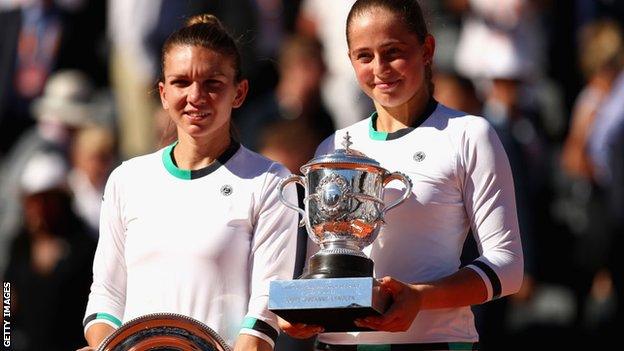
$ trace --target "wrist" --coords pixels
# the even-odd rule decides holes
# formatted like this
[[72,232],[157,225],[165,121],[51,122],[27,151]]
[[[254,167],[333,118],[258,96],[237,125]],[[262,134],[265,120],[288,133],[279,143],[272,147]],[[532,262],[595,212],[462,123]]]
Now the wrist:
[[415,298],[418,299],[418,304],[419,302],[420,309],[430,309],[431,296],[434,292],[435,287],[431,284],[427,283],[416,283],[414,284],[410,284],[410,288],[413,290]]

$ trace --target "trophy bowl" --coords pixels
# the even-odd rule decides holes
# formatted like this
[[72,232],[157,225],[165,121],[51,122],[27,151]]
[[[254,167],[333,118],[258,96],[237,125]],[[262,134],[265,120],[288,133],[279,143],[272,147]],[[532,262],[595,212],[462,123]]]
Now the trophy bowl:
[[107,337],[96,350],[99,351],[217,351],[231,351],[230,347],[226,343],[216,332],[204,324],[192,318],[183,315],[171,313],[155,313],[136,318],[125,323],[112,334]]
[[[350,148],[350,137],[348,132],[343,141],[344,149],[337,149],[334,153],[321,156],[310,161],[300,168],[304,176],[292,175],[283,180],[279,187],[279,197],[284,204],[302,215],[301,225],[305,225],[310,239],[320,247],[320,251],[310,258],[309,271],[305,278],[326,278],[372,276],[372,262],[361,250],[373,243],[385,223],[384,218],[385,213],[403,202],[411,193],[412,184],[410,178],[399,172],[390,173],[377,162],[358,151]],[[291,182],[299,183],[305,188],[304,210],[288,202],[283,195],[283,188]],[[402,196],[387,206],[382,200],[385,186],[393,180],[398,180],[404,183],[405,188]],[[340,268],[343,264],[347,271]]]
[[[326,332],[355,331],[367,331],[368,329],[358,327],[352,322],[357,318],[383,314],[390,302],[390,297],[380,289],[379,284],[373,277],[374,263],[362,250],[376,239],[385,223],[384,216],[388,211],[402,203],[411,195],[412,183],[407,176],[399,172],[389,172],[376,161],[351,148],[350,136],[347,132],[342,143],[345,149],[337,149],[332,153],[315,158],[300,168],[304,176],[292,175],[282,180],[278,188],[278,197],[286,206],[302,214],[300,225],[305,226],[309,237],[316,244],[320,246],[320,250],[309,259],[306,271],[299,279],[270,282],[269,309],[289,322],[323,326]],[[286,200],[283,195],[284,187],[293,182],[301,185],[305,188],[304,210]],[[393,180],[401,181],[404,185],[403,195],[388,205],[383,202],[384,188]]]

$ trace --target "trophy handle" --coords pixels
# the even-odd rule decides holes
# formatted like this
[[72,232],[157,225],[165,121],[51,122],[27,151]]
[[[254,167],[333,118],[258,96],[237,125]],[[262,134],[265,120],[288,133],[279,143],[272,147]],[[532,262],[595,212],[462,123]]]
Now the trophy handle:
[[393,202],[386,206],[382,212],[382,217],[390,210],[403,202],[410,196],[412,188],[412,182],[410,178],[406,175],[400,172],[395,172],[388,174],[384,177],[383,182],[384,187],[393,180],[399,180],[404,183],[405,187],[405,191],[403,195],[397,200]]
[[301,185],[305,188],[305,179],[301,176],[292,174],[286,178],[280,181],[278,188],[278,196],[280,201],[287,207],[296,211],[303,216],[302,217],[299,223],[300,228],[301,227],[305,226],[306,222],[306,212],[297,206],[292,204],[287,201],[283,194],[283,189],[284,191],[285,186],[292,182],[297,183]]

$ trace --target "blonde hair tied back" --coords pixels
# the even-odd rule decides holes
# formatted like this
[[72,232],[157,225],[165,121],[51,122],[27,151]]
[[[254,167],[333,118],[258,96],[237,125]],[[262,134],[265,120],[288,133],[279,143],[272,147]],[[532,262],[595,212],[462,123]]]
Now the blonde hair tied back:
[[195,15],[186,20],[185,27],[190,27],[194,25],[204,24],[218,26],[216,27],[223,28],[221,21],[215,16],[211,14],[205,13],[206,14],[201,14]]
[[167,39],[162,47],[161,56],[161,81],[163,81],[165,65],[165,58],[170,48],[178,45],[197,46],[207,48],[232,59],[237,82],[242,81],[241,62],[241,57],[235,41],[223,24],[217,17],[211,14],[205,13],[192,16],[186,20],[185,26],[173,32]]

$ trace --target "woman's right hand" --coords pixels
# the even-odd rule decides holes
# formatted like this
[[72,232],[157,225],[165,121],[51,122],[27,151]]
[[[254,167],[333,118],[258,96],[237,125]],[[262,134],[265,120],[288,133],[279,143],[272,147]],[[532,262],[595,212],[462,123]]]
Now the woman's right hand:
[[77,350],[78,351],[95,351],[96,349],[96,348],[89,346],[87,346]]
[[287,334],[292,337],[298,339],[306,339],[316,335],[323,332],[324,328],[320,326],[314,325],[308,325],[300,323],[293,324],[278,317],[278,324],[281,329]]

